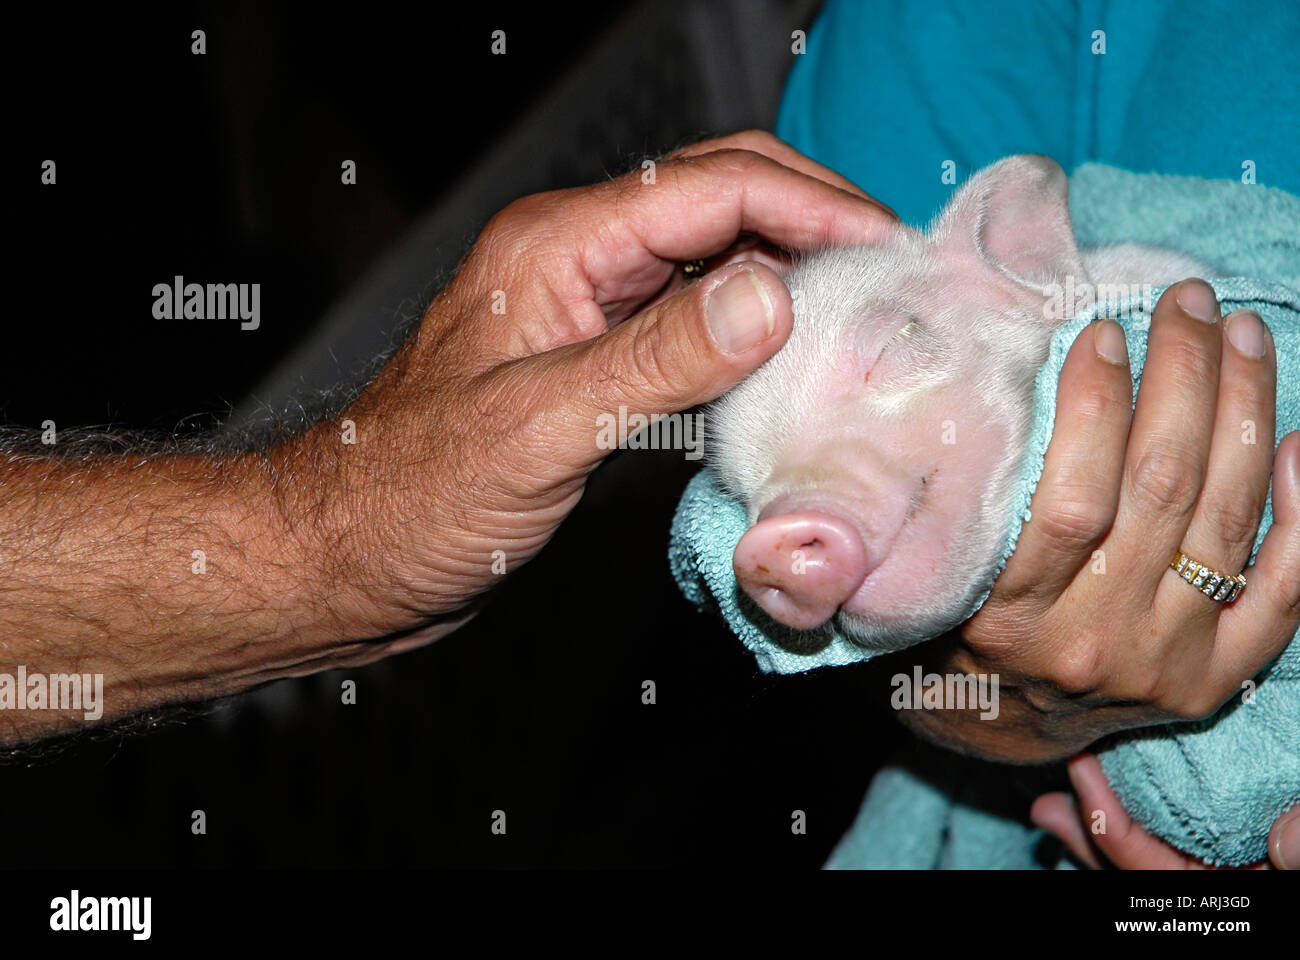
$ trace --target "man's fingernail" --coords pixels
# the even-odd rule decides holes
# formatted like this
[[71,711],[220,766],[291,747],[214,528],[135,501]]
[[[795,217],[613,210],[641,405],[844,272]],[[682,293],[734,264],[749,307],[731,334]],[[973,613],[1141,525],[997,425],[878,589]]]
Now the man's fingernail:
[[1202,280],[1197,279],[1184,282],[1179,285],[1175,299],[1182,310],[1190,316],[1207,323],[1215,323],[1219,318],[1219,309],[1216,296],[1212,288]]
[[743,269],[708,293],[706,315],[710,331],[717,345],[730,356],[742,354],[767,338],[774,331],[774,318],[771,304],[764,288],[752,271]]
[[1300,815],[1295,815],[1282,827],[1275,842],[1275,859],[1282,869],[1293,870],[1300,869]]
[[1125,337],[1119,324],[1113,320],[1107,319],[1097,323],[1094,334],[1094,344],[1098,356],[1110,363],[1123,366],[1128,363],[1128,355]]
[[1228,339],[1237,350],[1247,356],[1257,359],[1263,358],[1266,352],[1265,331],[1261,318],[1253,311],[1243,310],[1231,313],[1225,322]]

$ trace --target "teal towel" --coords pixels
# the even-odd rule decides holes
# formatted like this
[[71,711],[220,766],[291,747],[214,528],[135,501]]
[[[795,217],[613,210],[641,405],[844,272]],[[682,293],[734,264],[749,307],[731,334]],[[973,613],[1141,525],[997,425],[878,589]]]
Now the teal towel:
[[1052,781],[1030,768],[1004,768],[1002,777],[988,776],[989,765],[917,741],[879,771],[855,822],[826,863],[827,869],[1029,869],[1070,864],[1062,859],[1058,843],[1041,831],[1020,824],[1031,798],[1049,788]]
[[[1122,801],[1138,821],[1179,848],[1214,863],[1240,864],[1263,859],[1272,820],[1300,799],[1300,643],[1294,641],[1260,677],[1254,705],[1230,704],[1207,722],[1165,726],[1129,735],[1101,753],[1103,765]],[[1135,174],[1098,164],[1086,164],[1071,177],[1071,211],[1081,246],[1131,241],[1175,248],[1219,265],[1226,278],[1213,281],[1226,312],[1243,307],[1257,311],[1272,329],[1278,357],[1278,438],[1300,427],[1300,246],[1300,200],[1276,188],[1197,178]],[[872,659],[874,652],[858,648],[831,628],[799,633],[774,623],[736,588],[730,557],[747,524],[744,507],[722,492],[707,469],[689,483],[673,523],[669,553],[673,573],[686,596],[700,606],[718,610],[766,672],[788,673]],[[1034,418],[1016,509],[1009,522],[1004,560],[1013,550],[1040,472],[1054,417],[1057,380],[1066,354],[1077,333],[1096,316],[1114,316],[1126,330],[1135,385],[1143,368],[1150,313],[1161,290],[1149,297],[1095,305],[1057,331],[1037,381]],[[1273,520],[1269,500],[1256,547]]]

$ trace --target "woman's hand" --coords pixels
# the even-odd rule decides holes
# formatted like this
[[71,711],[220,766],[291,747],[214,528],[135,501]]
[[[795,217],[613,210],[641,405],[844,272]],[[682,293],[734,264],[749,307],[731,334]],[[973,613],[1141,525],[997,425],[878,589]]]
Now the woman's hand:
[[[1197,858],[1185,854],[1147,832],[1132,820],[1112,790],[1096,757],[1085,754],[1073,758],[1069,765],[1069,775],[1078,799],[1067,793],[1051,793],[1040,796],[1031,809],[1031,819],[1040,827],[1059,838],[1083,864],[1101,869],[1106,863],[1124,869],[1213,869]],[[1273,827],[1268,840],[1268,859],[1247,869],[1300,869],[1300,804],[1280,816]]]
[[[907,722],[932,739],[976,754],[1015,762],[1042,761],[1070,756],[1105,734],[1128,728],[1211,715],[1284,648],[1300,621],[1300,431],[1286,437],[1273,457],[1276,357],[1271,336],[1256,314],[1240,310],[1222,321],[1212,287],[1191,279],[1168,289],[1153,312],[1145,370],[1135,408],[1122,332],[1112,320],[1090,325],[1078,336],[1061,373],[1055,432],[1019,545],[983,608],[956,632],[917,651],[929,671],[997,675],[1001,707],[995,719],[982,720],[978,711],[908,711]],[[1170,557],[1179,549],[1210,566],[1235,575],[1248,560],[1269,486],[1272,466],[1274,520],[1240,597],[1229,606],[1209,600],[1168,568]]]

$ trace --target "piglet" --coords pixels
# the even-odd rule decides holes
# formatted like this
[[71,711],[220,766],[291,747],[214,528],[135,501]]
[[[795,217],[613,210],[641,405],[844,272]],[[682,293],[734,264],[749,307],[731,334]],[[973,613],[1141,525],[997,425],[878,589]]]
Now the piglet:
[[844,636],[869,649],[895,650],[951,629],[990,583],[1007,534],[1015,482],[1025,449],[1036,372],[1045,361],[1052,331],[1086,305],[1085,298],[1213,274],[1208,266],[1177,253],[1131,244],[1079,250],[1074,239],[1063,169],[1047,156],[1014,156],[981,170],[959,190],[926,234],[901,224],[884,243],[808,255],[785,276],[796,306],[793,333],[781,351],[718,402],[709,414],[711,464],[725,487],[747,506],[751,525],[735,549],[733,564],[740,587],[775,620],[797,629],[815,629],[833,618]]

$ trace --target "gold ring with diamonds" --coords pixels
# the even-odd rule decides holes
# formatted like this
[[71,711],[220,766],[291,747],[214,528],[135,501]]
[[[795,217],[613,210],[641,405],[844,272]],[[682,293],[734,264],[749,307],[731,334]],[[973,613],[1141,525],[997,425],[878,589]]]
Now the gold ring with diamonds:
[[1246,578],[1241,574],[1230,576],[1208,567],[1180,551],[1176,551],[1169,565],[1186,581],[1214,602],[1231,603],[1242,591],[1246,585]]

